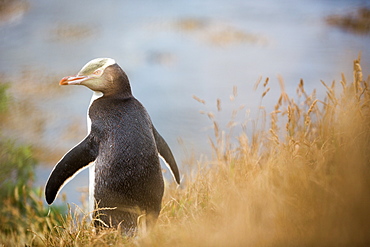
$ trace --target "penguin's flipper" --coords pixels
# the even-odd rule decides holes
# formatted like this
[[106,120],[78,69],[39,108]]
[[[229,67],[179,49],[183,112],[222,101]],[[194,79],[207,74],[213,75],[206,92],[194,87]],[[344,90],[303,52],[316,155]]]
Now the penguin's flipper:
[[180,184],[180,177],[178,168],[176,162],[172,153],[168,145],[161,135],[158,133],[154,126],[153,127],[153,135],[154,133],[155,140],[159,155],[170,169],[177,183]]
[[48,204],[52,204],[56,197],[58,193],[66,183],[76,175],[80,171],[84,168],[89,165],[89,163],[95,160],[98,154],[98,144],[94,137],[90,134],[82,141],[68,152],[63,157],[57,164],[54,168],[50,175],[45,188],[45,194],[46,200]]

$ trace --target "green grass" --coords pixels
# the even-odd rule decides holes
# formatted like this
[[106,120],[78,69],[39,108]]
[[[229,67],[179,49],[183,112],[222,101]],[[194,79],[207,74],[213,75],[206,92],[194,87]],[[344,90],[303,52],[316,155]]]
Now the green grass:
[[[327,93],[325,99],[318,99],[315,92],[310,94],[305,91],[303,80],[299,83],[296,97],[292,97],[283,91],[273,111],[268,114],[261,108],[259,117],[241,126],[242,132],[235,131],[235,127],[240,127],[233,117],[225,129],[221,129],[216,113],[206,113],[214,127],[214,135],[210,140],[214,155],[206,159],[196,160],[189,157],[188,164],[195,168],[185,176],[183,188],[177,188],[172,183],[166,190],[163,202],[163,208],[155,228],[149,233],[130,238],[123,236],[113,229],[95,231],[88,219],[87,213],[79,210],[72,210],[65,216],[55,211],[48,215],[35,213],[46,211],[41,202],[43,196],[33,192],[28,195],[14,189],[14,193],[24,196],[12,196],[27,208],[19,213],[26,224],[14,225],[11,231],[0,231],[0,243],[5,245],[60,246],[106,246],[110,245],[123,246],[173,246],[364,246],[370,242],[370,131],[370,77],[364,78],[358,58],[354,63],[354,74],[350,81],[343,75],[340,83],[330,85],[322,84]],[[263,89],[262,99],[268,97],[269,85],[268,79],[262,84],[257,86]],[[12,213],[16,216],[18,208]],[[238,95],[234,89],[234,96]]]
[[[0,133],[0,225],[0,243],[6,246],[21,245],[32,242],[35,235],[31,232],[49,232],[56,225],[63,223],[63,217],[60,213],[64,207],[53,207],[49,208],[45,207],[43,203],[42,192],[40,188],[34,188],[33,184],[34,180],[34,173],[36,162],[32,155],[32,149],[30,146],[18,145],[13,140],[9,140]],[[0,112],[1,120],[7,118],[8,109],[12,101],[6,91],[9,86],[6,84],[0,84]],[[45,218],[49,214],[49,219]]]

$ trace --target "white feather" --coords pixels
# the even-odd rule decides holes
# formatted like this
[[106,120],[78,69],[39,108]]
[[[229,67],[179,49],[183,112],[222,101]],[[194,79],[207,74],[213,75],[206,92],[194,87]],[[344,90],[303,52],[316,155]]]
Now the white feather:
[[[74,173],[71,177],[67,178],[59,188],[55,196],[56,199],[59,193],[68,182],[70,181],[82,171],[88,167],[89,166],[85,166],[81,168]],[[68,153],[74,148],[80,144],[83,140],[82,141],[69,150],[58,162],[59,163],[64,157],[67,153]],[[49,176],[48,181],[50,180],[50,177],[54,171],[56,167],[56,165],[51,172]]]
[[162,157],[158,151],[158,155],[162,160],[167,167],[168,169],[171,173],[175,181],[176,181],[176,178],[169,164],[169,162],[168,164],[166,160],[163,156]]
[[[94,209],[95,203],[94,193],[95,181],[95,162],[92,162],[90,166],[89,167],[89,212],[92,213]],[[90,102],[89,109],[91,105],[96,99],[97,99],[103,96],[103,93],[101,92],[94,91],[93,95]],[[87,116],[87,126],[88,134],[86,135],[89,135],[91,131],[91,119],[89,116],[89,111],[88,109]],[[92,214],[89,215],[92,217]]]

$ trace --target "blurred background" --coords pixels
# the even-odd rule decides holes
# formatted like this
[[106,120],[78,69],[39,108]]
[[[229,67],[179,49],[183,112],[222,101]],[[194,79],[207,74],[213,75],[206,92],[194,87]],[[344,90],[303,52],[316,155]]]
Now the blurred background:
[[[279,76],[284,79],[286,92],[294,94],[301,77],[304,81],[306,90],[311,93],[316,88],[319,99],[325,97],[321,80],[329,84],[334,80],[339,82],[343,72],[349,80],[352,75],[352,62],[361,52],[363,69],[368,71],[370,67],[370,48],[369,23],[357,29],[351,27],[357,18],[366,18],[370,3],[364,0],[265,0],[261,1],[237,0],[183,0],[177,1],[161,0],[117,1],[73,0],[57,1],[35,0],[2,0],[0,6],[0,83],[8,83],[12,103],[7,117],[1,120],[2,136],[32,145],[38,161],[36,184],[43,187],[52,168],[65,152],[78,143],[86,134],[86,113],[92,93],[87,88],[76,86],[62,87],[57,84],[62,77],[75,74],[91,59],[99,57],[113,57],[129,76],[134,96],[140,100],[147,109],[157,129],[167,141],[173,152],[182,171],[187,171],[186,164],[191,157],[196,159],[212,154],[208,138],[212,130],[211,121],[199,111],[217,111],[217,100],[221,101],[220,123],[226,125],[230,119],[233,111],[241,105],[245,106],[239,117],[240,121],[255,119],[261,100],[262,90],[253,90],[257,80],[269,78],[269,101],[262,101],[268,113],[280,95]],[[80,204],[81,189],[88,186],[88,170],[80,174],[62,190],[67,193],[68,202]],[[237,90],[237,98],[231,97],[235,86]],[[194,99],[194,95],[202,100],[205,105]]]

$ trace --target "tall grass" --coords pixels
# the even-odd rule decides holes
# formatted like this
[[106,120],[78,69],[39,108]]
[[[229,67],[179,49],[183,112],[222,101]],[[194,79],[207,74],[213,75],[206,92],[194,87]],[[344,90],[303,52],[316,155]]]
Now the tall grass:
[[[25,243],[34,243],[34,236],[33,232],[49,232],[54,226],[63,222],[63,218],[60,213],[63,207],[54,207],[48,208],[44,206],[41,189],[33,187],[35,167],[37,161],[33,158],[31,146],[19,145],[14,141],[4,137],[0,131],[0,246],[26,245]],[[14,104],[11,97],[7,94],[8,84],[0,83],[0,127],[8,115],[10,106]],[[49,220],[44,217],[48,214],[51,216]]]
[[[359,57],[354,63],[353,76],[350,83],[343,74],[340,83],[322,84],[327,93],[325,99],[317,99],[315,91],[309,94],[305,91],[303,80],[299,83],[296,97],[290,97],[283,89],[283,81],[279,80],[282,87],[281,95],[272,112],[266,115],[262,107],[259,117],[245,125],[236,123],[236,110],[226,128],[221,128],[216,113],[205,114],[212,120],[214,135],[210,140],[214,155],[208,159],[187,161],[197,168],[185,175],[184,184],[178,189],[173,183],[167,188],[163,202],[163,208],[155,228],[149,233],[133,238],[126,238],[113,229],[95,231],[87,219],[87,213],[71,212],[61,221],[56,221],[57,214],[30,219],[28,235],[11,234],[6,237],[18,245],[25,244],[55,246],[103,246],[107,245],[148,246],[365,246],[370,240],[370,93],[369,89],[370,77],[363,78]],[[269,81],[256,85],[263,88],[262,98],[268,97]],[[238,96],[235,88],[232,98]],[[235,127],[241,127],[242,131],[235,131]],[[34,224],[42,224],[37,229]],[[2,233],[1,242],[6,236]],[[222,102],[218,101],[219,110]]]
[[[316,99],[316,92],[309,94],[305,91],[303,80],[299,84],[296,97],[289,97],[284,90],[265,124],[263,109],[251,135],[245,132],[232,136],[226,133],[234,133],[229,130],[221,130],[212,112],[207,115],[213,120],[214,134],[212,145],[215,154],[209,168],[204,168],[206,163],[200,162],[198,171],[188,178],[184,190],[171,189],[166,195],[164,206],[156,231],[146,239],[148,245],[163,246],[319,246],[365,245],[370,242],[370,95],[369,87],[370,77],[364,80],[359,58],[354,61],[353,82],[348,82],[343,74],[339,85],[333,82],[330,86],[322,82],[327,92],[326,99]],[[269,89],[267,79],[262,86],[264,90],[262,97],[267,97]],[[236,123],[230,122],[228,126],[233,127]]]

